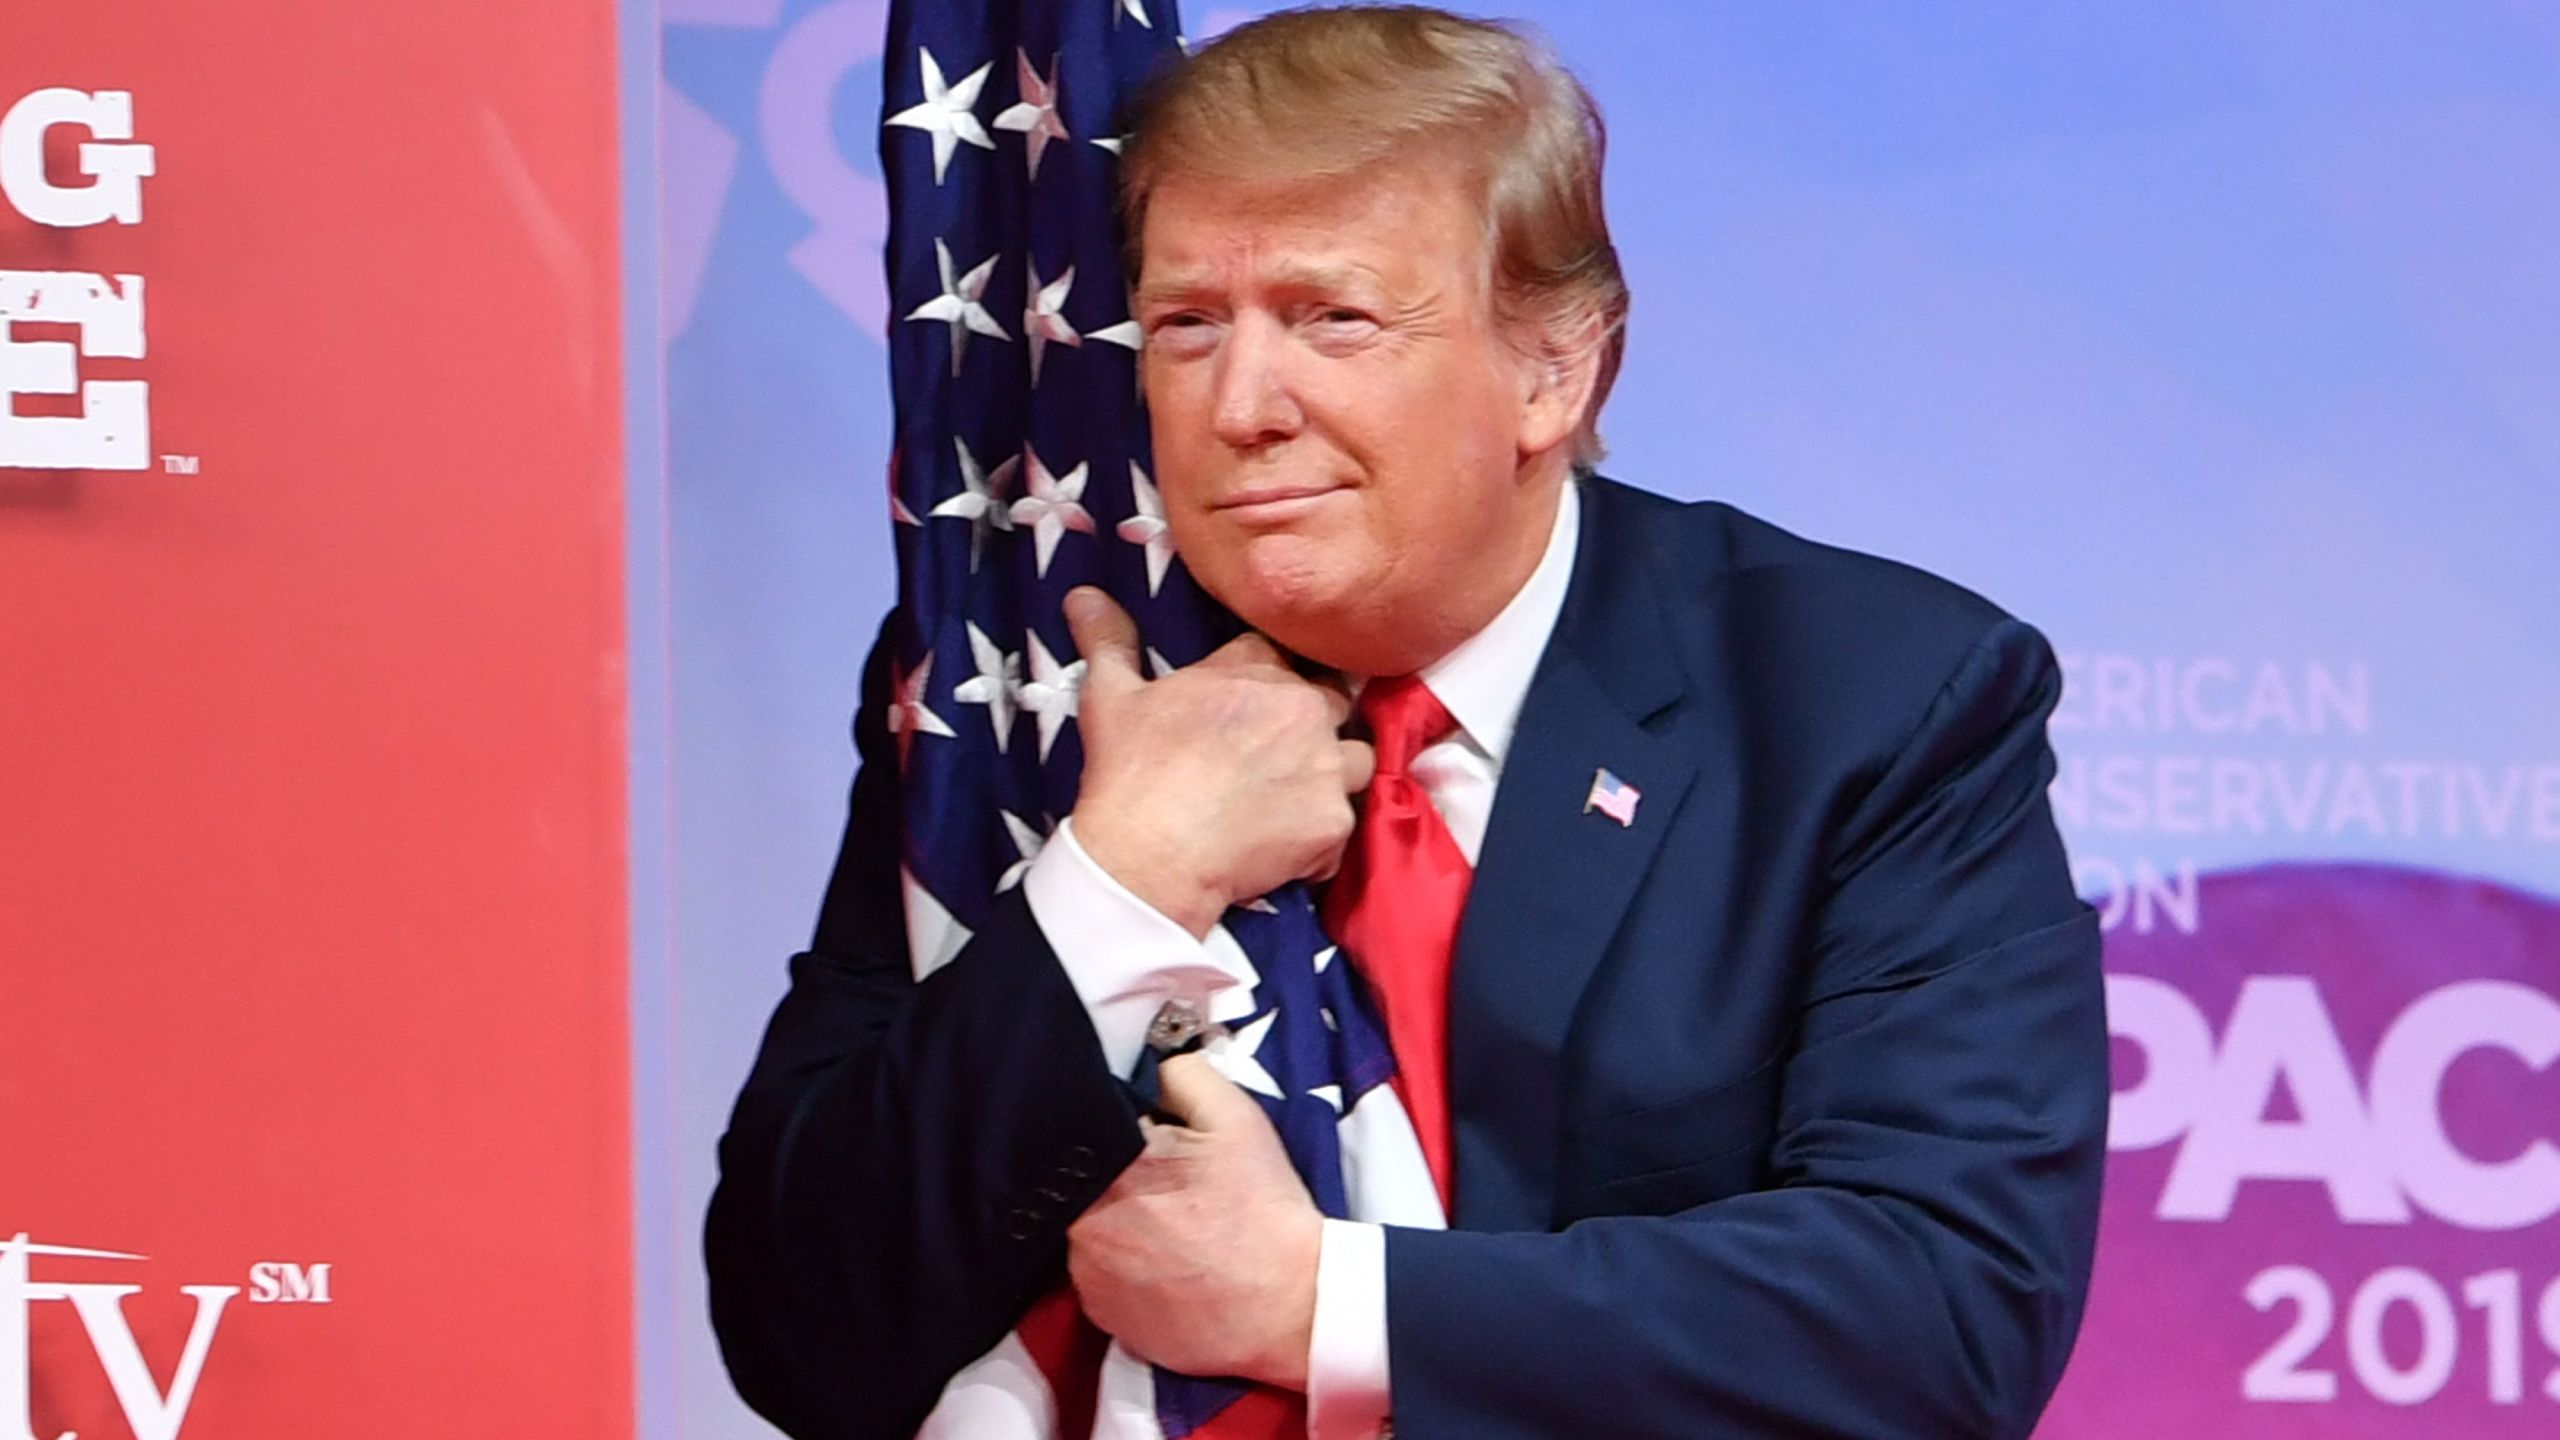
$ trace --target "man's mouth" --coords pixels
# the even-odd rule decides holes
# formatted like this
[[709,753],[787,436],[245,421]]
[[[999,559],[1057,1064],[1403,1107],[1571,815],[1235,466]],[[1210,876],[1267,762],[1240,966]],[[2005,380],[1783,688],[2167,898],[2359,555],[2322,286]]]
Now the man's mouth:
[[1214,510],[1235,519],[1267,522],[1290,518],[1311,507],[1324,497],[1349,488],[1335,483],[1260,486],[1236,493],[1216,503]]

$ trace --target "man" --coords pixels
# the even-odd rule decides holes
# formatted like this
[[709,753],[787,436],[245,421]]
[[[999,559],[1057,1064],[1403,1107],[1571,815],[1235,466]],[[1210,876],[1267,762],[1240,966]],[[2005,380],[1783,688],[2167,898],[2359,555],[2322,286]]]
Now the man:
[[[1256,632],[1171,677],[1142,679],[1135,628],[1097,591],[1069,600],[1086,679],[1082,797],[1024,883],[948,967],[911,981],[896,872],[899,787],[883,653],[868,673],[852,821],[822,917],[736,1111],[708,1230],[716,1322],[741,1392],[798,1436],[899,1435],[1065,1271],[1091,1318],[1154,1364],[1307,1392],[1316,1436],[1792,1436],[2025,1436],[2058,1378],[2080,1315],[2094,1237],[2107,1083],[2095,920],[2074,897],[2044,797],[2057,670],[2040,637],[1976,597],[1904,567],[1803,542],[1720,505],[1681,505],[1588,475],[1627,305],[1601,212],[1598,120],[1571,77],[1510,31],[1400,6],[1274,16],[1206,48],[1150,97],[1123,172],[1159,485],[1182,560]],[[1189,1056],[1162,1065],[1167,1123],[1142,1125],[1123,1083],[1157,1015],[1208,1012],[1237,978],[1204,939],[1231,905],[1343,868],[1326,905],[1383,1001],[1420,1142],[1450,1207],[1447,1232],[1323,1219],[1252,1101]],[[1436,879],[1388,884],[1417,855]]]

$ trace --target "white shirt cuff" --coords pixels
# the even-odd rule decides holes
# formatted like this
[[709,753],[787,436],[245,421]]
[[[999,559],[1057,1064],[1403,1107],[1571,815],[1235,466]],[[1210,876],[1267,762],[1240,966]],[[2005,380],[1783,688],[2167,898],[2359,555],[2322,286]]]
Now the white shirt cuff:
[[1192,1004],[1206,1020],[1230,1020],[1249,1010],[1257,973],[1222,926],[1203,941],[1129,891],[1088,855],[1074,836],[1071,817],[1060,824],[1021,882],[1031,913],[1087,1011],[1111,1072],[1128,1076],[1143,1049],[1148,1028],[1165,1003],[1178,1000]]
[[1308,1369],[1308,1440],[1374,1440],[1390,1416],[1391,1401],[1386,1305],[1384,1228],[1379,1225],[1326,1218],[1322,1225],[1315,1306]]

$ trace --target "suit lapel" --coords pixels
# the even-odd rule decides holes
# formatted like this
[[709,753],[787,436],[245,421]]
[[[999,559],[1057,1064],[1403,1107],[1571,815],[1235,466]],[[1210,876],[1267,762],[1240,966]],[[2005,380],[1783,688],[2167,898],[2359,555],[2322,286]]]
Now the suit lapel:
[[[1457,1159],[1455,1217],[1473,1228],[1543,1228],[1553,1193],[1560,1058],[1574,1012],[1696,773],[1695,759],[1645,726],[1681,699],[1687,684],[1651,576],[1651,547],[1627,513],[1635,497],[1604,481],[1585,484],[1585,524],[1566,601],[1528,693],[1502,774],[1461,930],[1452,976],[1448,1056]],[[1585,808],[1596,777],[1603,768],[1640,793],[1631,824]]]

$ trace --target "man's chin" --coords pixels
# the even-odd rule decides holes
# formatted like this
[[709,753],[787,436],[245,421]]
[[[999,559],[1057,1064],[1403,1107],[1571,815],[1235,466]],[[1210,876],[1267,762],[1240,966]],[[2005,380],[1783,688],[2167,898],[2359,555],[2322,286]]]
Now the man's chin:
[[1343,637],[1359,629],[1365,590],[1319,568],[1249,564],[1215,582],[1203,576],[1202,586],[1247,625],[1299,656],[1324,665],[1342,666]]

